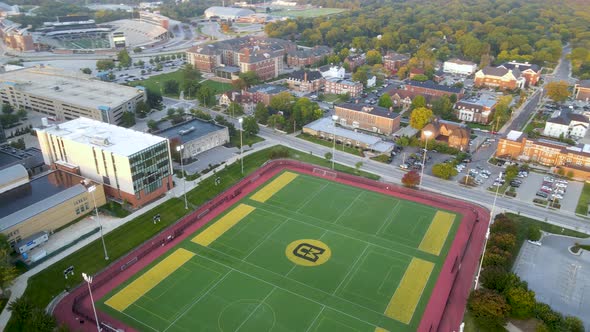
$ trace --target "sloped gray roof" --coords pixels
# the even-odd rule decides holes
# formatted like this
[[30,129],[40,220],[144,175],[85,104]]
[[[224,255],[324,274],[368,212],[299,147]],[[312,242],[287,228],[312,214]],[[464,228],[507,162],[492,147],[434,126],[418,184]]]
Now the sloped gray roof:
[[24,177],[28,178],[28,173],[24,166],[21,165],[21,164],[17,164],[10,167],[0,170],[0,188],[11,182],[12,182],[16,179],[22,178]]

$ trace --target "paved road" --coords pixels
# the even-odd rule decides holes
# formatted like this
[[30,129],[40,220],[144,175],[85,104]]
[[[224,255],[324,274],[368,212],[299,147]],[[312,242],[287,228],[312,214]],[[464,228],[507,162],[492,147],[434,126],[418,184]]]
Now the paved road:
[[521,130],[525,125],[528,121],[531,116],[535,111],[539,103],[544,92],[543,88],[539,88],[539,89],[535,91],[531,97],[527,99],[517,113],[513,118],[511,123],[503,128],[501,132],[505,134],[513,130]]

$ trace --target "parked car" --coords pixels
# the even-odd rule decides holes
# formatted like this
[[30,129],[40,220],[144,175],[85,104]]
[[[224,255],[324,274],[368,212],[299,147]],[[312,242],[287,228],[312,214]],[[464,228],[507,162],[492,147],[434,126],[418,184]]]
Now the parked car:
[[398,166],[402,169],[408,169],[409,166],[406,164],[401,164]]
[[541,196],[539,197],[547,198],[548,196],[548,194],[544,192],[540,191],[539,190],[536,194],[536,196]]
[[544,177],[544,178],[543,180],[547,182],[553,183],[554,181],[555,180],[551,177]]
[[552,199],[557,199],[562,200],[563,198],[563,196],[559,194],[554,194],[550,197],[552,197]]
[[567,184],[561,183],[555,183],[554,186],[560,188],[566,188],[567,186]]

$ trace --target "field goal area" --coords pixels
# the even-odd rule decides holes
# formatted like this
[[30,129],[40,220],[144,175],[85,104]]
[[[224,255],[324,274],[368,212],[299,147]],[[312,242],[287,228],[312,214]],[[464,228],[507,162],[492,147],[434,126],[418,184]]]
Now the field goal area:
[[460,222],[461,216],[456,213],[333,181],[338,173],[314,167],[306,174],[288,170],[279,173],[252,192],[232,205],[201,229],[188,237],[137,274],[102,297],[97,305],[101,310],[139,330],[162,331],[416,331]]

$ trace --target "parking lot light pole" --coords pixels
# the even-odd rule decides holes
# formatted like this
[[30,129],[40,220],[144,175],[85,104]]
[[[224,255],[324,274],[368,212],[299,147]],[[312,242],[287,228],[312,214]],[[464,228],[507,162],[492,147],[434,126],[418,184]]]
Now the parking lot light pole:
[[104,256],[105,260],[109,260],[109,259],[103,233],[103,227],[100,221],[100,219],[97,206],[94,192],[96,191],[96,187],[97,186],[93,185],[87,188],[88,192],[91,193],[93,199],[94,207],[95,207],[96,219],[99,225],[100,233],[104,252]]
[[425,163],[427,151],[427,144],[428,140],[432,134],[432,132],[430,131],[423,131],[423,135],[425,136],[425,147],[423,153],[423,160],[421,172],[420,181],[420,188],[422,185],[423,177],[424,173]]
[[177,152],[181,153],[180,154],[181,172],[182,172],[183,180],[183,193],[184,197],[185,209],[188,209],[188,206],[186,192],[186,175],[184,171],[183,160],[183,155],[184,145],[180,145],[176,147]]
[[100,332],[101,330],[97,314],[96,309],[94,303],[91,287],[91,282],[92,284],[93,277],[86,274],[87,273],[82,273],[83,279],[87,282],[90,298],[94,314],[97,328],[97,332],[98,330]]
[[336,122],[338,121],[339,117],[336,115],[332,115],[333,125],[333,140],[332,159],[332,170],[334,170],[335,156],[336,137]]
[[490,212],[489,222],[487,227],[484,245],[483,251],[481,255],[481,257],[478,268],[477,274],[475,278],[474,290],[478,290],[480,276],[486,249],[490,234],[490,230],[493,219],[495,208],[500,186],[501,186],[499,182],[497,187],[496,185],[496,191],[493,202],[492,208]]

